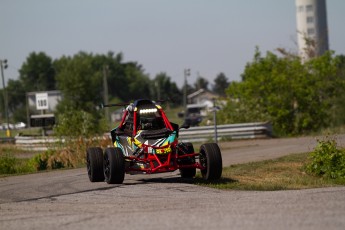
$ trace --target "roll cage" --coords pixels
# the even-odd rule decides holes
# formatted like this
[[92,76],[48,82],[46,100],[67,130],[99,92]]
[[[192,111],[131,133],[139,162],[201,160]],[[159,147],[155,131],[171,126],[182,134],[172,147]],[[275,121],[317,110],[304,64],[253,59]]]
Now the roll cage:
[[[150,100],[144,99],[135,100],[133,104],[128,104],[124,112],[119,126],[112,130],[111,134],[113,142],[115,141],[116,135],[126,135],[131,137],[135,137],[139,130],[145,130],[146,134],[150,133],[154,135],[154,133],[165,132],[171,132],[176,131],[176,135],[178,136],[178,132],[179,126],[176,124],[169,121],[165,113],[160,105]],[[145,122],[152,125],[148,126],[145,126]]]

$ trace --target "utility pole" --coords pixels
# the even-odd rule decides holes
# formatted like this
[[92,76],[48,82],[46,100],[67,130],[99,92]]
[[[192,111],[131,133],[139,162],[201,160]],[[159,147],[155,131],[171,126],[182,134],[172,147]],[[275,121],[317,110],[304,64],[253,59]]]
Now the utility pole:
[[[108,91],[108,87],[107,78],[109,67],[110,66],[106,65],[103,68],[103,96],[104,104],[109,104]],[[108,126],[109,124],[109,108],[107,107],[105,107],[105,116],[107,124]]]
[[159,80],[157,79],[154,84],[155,84],[157,96],[157,97],[158,102],[161,98],[160,93],[160,87]]
[[0,60],[1,72],[3,88],[4,105],[5,117],[6,115],[7,128],[6,133],[7,137],[10,137],[11,135],[9,124],[9,120],[8,103],[8,97],[6,88],[5,84],[4,75],[4,69],[8,68],[7,61],[6,59],[4,60]]
[[216,102],[216,98],[213,98],[213,110],[214,126],[214,135],[215,143],[219,144],[218,143],[218,139],[217,128],[217,122],[216,115],[217,111]]
[[184,69],[184,95],[183,99],[184,113],[184,118],[186,118],[187,106],[187,77],[190,76],[190,69],[188,68],[189,69]]

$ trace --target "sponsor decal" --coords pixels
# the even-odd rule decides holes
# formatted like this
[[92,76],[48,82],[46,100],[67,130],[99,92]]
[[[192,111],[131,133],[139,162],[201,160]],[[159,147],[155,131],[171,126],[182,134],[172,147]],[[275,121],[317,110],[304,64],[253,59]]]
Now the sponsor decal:
[[156,154],[167,154],[171,152],[172,150],[170,146],[166,148],[156,149]]

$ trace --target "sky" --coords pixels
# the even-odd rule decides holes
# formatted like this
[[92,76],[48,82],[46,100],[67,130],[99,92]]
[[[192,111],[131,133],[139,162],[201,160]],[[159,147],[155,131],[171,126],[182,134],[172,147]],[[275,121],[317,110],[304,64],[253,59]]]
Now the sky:
[[[276,48],[281,47],[293,52],[297,52],[297,38],[295,0],[109,0],[0,0],[0,60],[7,59],[9,67],[4,71],[5,79],[18,79],[18,71],[31,52],[44,52],[53,59],[57,59],[63,56],[72,56],[81,51],[96,54],[105,54],[111,51],[116,54],[122,52],[125,61],[134,61],[141,65],[152,80],[158,74],[164,72],[181,87],[184,80],[184,69],[190,69],[191,75],[187,78],[188,82],[193,84],[199,75],[206,79],[212,84],[216,76],[221,72],[225,74],[229,81],[240,81],[246,64],[252,61],[256,45],[264,55],[268,51],[275,52]],[[327,15],[329,35],[329,47],[337,54],[345,54],[345,0],[327,0]]]

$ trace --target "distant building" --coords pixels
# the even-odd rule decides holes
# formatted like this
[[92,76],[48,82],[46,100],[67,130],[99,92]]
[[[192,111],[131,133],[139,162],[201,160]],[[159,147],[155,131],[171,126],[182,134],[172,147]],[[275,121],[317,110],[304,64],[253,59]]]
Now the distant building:
[[37,95],[42,94],[46,94],[47,96],[47,107],[44,112],[47,113],[54,113],[56,109],[57,104],[61,101],[62,97],[62,93],[60,91],[56,90],[52,91],[32,92],[27,93],[28,113],[33,114],[40,114],[43,112],[42,111],[37,109]]
[[208,108],[214,107],[213,106],[213,101],[216,97],[216,100],[219,96],[207,90],[203,89],[200,89],[188,95],[187,98],[188,103],[186,104],[196,104],[203,105]]
[[296,8],[297,30],[297,39],[299,51],[299,55],[305,60],[311,57],[322,55],[326,51],[329,49],[328,38],[327,16],[326,9],[326,0],[296,0]]
[[[55,117],[54,113],[58,104],[61,100],[63,96],[61,92],[57,90],[53,91],[30,92],[26,94],[27,100],[27,123],[29,127],[52,127],[55,123]],[[44,136],[46,134],[44,130]]]
[[[220,97],[219,96],[207,90],[203,89],[200,89],[192,93],[187,96],[187,103],[186,108],[184,112],[184,124],[187,124],[191,126],[198,126],[202,121],[206,116],[207,118],[208,113],[214,106],[214,99],[218,99]],[[183,117],[183,116],[180,112],[179,117]]]

